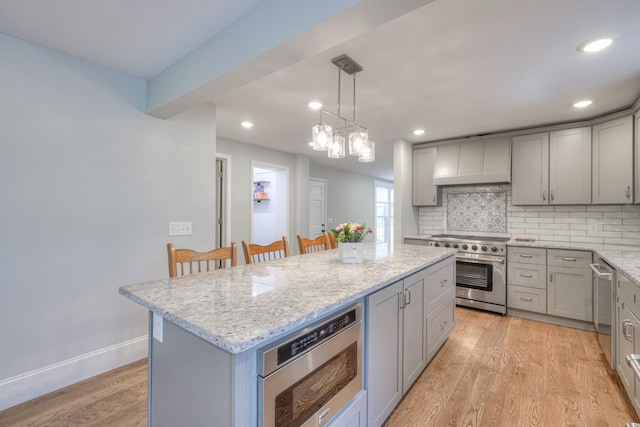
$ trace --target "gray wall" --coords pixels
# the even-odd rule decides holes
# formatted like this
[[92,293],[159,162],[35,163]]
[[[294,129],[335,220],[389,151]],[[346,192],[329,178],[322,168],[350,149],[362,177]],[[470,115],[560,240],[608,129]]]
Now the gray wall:
[[164,122],[143,114],[146,83],[0,34],[2,59],[0,87],[0,192],[2,199],[0,238],[0,260],[2,296],[0,300],[0,381],[7,378],[145,335],[147,326],[146,312],[117,293],[119,285],[168,276],[166,248],[169,221],[193,221],[193,237],[172,238],[176,245],[206,248],[212,246],[214,209],[215,109],[209,105]]
[[[364,222],[373,229],[375,225],[374,216],[374,181],[384,181],[369,176],[352,173],[312,163],[310,167],[310,177],[327,179],[327,217],[335,221],[328,221],[328,229],[333,228],[340,223],[348,221],[357,222]],[[371,234],[366,241],[372,241]]]

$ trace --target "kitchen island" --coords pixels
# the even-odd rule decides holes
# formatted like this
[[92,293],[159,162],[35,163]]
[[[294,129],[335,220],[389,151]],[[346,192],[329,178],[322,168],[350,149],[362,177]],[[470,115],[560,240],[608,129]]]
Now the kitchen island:
[[456,251],[437,248],[407,245],[378,245],[365,243],[364,264],[342,264],[338,259],[338,250],[291,257],[266,263],[241,266],[179,278],[170,278],[120,287],[120,293],[150,311],[149,380],[149,421],[153,426],[183,424],[198,425],[255,426],[258,422],[256,350],[308,326],[358,302],[364,304],[367,296],[447,258],[453,259]]

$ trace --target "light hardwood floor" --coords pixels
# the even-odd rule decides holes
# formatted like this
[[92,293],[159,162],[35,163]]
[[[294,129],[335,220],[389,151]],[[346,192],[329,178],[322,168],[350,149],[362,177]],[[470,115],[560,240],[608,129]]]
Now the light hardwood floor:
[[[614,371],[607,369],[594,333],[457,307],[457,325],[450,337],[386,423],[385,427],[430,426],[609,426],[622,427],[626,422],[639,421],[624,394]],[[10,409],[0,412],[0,426],[146,426],[146,394],[147,376],[146,361],[140,361],[74,385]]]

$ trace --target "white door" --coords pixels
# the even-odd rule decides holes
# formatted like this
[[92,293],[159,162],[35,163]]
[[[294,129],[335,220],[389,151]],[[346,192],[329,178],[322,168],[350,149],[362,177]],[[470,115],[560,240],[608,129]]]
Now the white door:
[[318,237],[327,230],[326,225],[326,181],[318,179],[309,179],[309,193],[310,201],[309,238],[312,239]]

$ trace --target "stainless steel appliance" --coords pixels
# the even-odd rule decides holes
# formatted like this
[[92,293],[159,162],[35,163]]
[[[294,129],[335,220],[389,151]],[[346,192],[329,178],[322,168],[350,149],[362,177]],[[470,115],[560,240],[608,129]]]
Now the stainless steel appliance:
[[258,353],[259,426],[278,427],[323,426],[346,405],[363,388],[362,371],[363,366],[362,349],[362,305],[356,305],[332,317],[328,320],[303,330],[282,342]]
[[614,312],[615,314],[614,297],[615,269],[600,258],[596,258],[594,264],[589,265],[594,273],[594,286],[593,291],[594,311],[594,325],[596,329],[598,340],[609,363],[612,368],[616,369],[615,362],[616,358],[614,353],[615,345],[615,335],[613,332],[615,325]]
[[448,247],[457,249],[456,262],[456,303],[459,305],[477,308],[502,314],[506,314],[506,243],[511,239],[507,238],[478,236],[469,236],[443,234],[430,236],[429,241],[430,246]]

